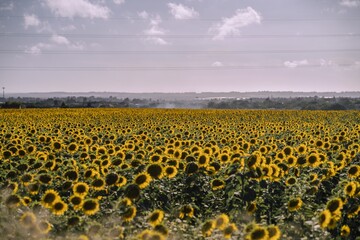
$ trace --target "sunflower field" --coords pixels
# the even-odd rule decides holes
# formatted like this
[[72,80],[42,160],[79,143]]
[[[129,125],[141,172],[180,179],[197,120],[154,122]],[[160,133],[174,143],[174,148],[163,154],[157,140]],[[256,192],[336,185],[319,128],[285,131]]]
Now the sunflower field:
[[24,109],[22,110],[0,110],[0,239],[141,239],[146,240],[179,239],[242,239],[253,240],[300,239],[356,239],[360,234],[360,111],[354,111],[193,110],[135,109]]

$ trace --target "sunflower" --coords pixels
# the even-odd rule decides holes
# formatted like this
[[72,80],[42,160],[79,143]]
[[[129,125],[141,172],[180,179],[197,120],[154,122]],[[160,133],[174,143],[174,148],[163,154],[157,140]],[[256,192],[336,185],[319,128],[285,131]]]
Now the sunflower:
[[27,188],[30,194],[33,195],[37,194],[39,192],[40,188],[40,184],[36,182],[34,183],[32,183],[27,186]]
[[[11,190],[11,191],[14,195],[18,190],[18,183],[16,182],[12,182],[8,183],[8,184],[6,188],[10,190]],[[26,188],[29,188],[29,184],[28,187]]]
[[99,211],[100,207],[97,199],[87,199],[83,201],[82,208],[83,212],[87,215],[93,215],[97,213]]
[[72,189],[73,189],[74,196],[75,195],[82,197],[85,197],[87,194],[89,190],[89,187],[87,183],[81,182],[79,182],[75,184]]
[[136,215],[137,210],[135,206],[129,206],[129,208],[128,206],[122,214],[122,217],[125,222],[129,222],[133,220],[133,219]]
[[78,216],[74,216],[67,219],[67,225],[70,226],[75,226],[79,224],[80,222],[80,217]]
[[297,181],[295,177],[290,177],[286,179],[285,183],[287,186],[291,186],[295,184]]
[[213,220],[208,220],[202,225],[201,232],[202,230],[202,235],[205,237],[209,237],[212,233],[215,228],[215,221]]
[[52,205],[51,210],[53,214],[58,215],[63,215],[68,209],[68,205],[66,203],[59,199],[60,200],[55,201]]
[[140,189],[143,189],[147,187],[150,183],[152,179],[150,175],[148,173],[144,172],[143,173],[139,173],[139,174],[135,176],[133,183],[138,185]]
[[147,230],[147,229],[143,231],[137,236],[136,240],[137,239],[142,240],[154,240],[152,239],[160,240],[164,240],[167,238],[160,233],[155,231]]
[[155,226],[161,223],[164,218],[164,212],[161,210],[157,209],[155,210],[149,215],[147,219],[150,225],[154,227]]
[[78,177],[78,172],[75,170],[69,170],[65,172],[64,177],[68,179],[69,180],[73,181],[77,181]]
[[197,158],[198,162],[198,166],[201,167],[205,167],[205,169],[208,165],[210,161],[210,159],[209,155],[205,154],[200,154]]
[[112,227],[114,228],[110,229],[109,234],[110,238],[113,239],[123,239],[124,237],[123,232],[123,228],[119,226],[115,226],[117,227]]
[[308,155],[306,160],[308,165],[308,166],[315,167],[319,166],[320,164],[320,159],[318,154],[314,153],[310,154],[309,157]]
[[165,237],[167,237],[167,236],[169,232],[169,231],[163,224],[159,224],[154,227],[154,231],[158,232],[159,233]]
[[350,227],[348,225],[344,225],[341,227],[340,234],[342,237],[348,237],[350,234]]
[[356,182],[352,181],[353,182],[349,182],[345,185],[344,190],[345,195],[350,196],[348,197],[353,197],[355,195],[357,187]]
[[176,167],[174,166],[166,166],[164,170],[166,176],[171,179],[172,178],[173,178],[177,175],[178,171]]
[[20,223],[25,227],[30,227],[35,225],[37,219],[34,213],[32,212],[26,212],[22,214],[20,218]]
[[291,146],[288,146],[284,147],[282,151],[283,151],[283,153],[287,156],[289,156],[293,154],[293,148]]
[[248,206],[246,208],[247,213],[252,214],[256,211],[257,207],[257,206],[256,202],[255,202],[248,203]]
[[215,220],[215,227],[220,230],[224,230],[226,226],[227,226],[229,222],[229,218],[228,215],[224,214],[222,214],[218,216]]
[[261,159],[259,155],[255,154],[251,155],[248,159],[247,158],[246,165],[249,167],[247,168],[254,169],[259,166],[260,166]]
[[267,227],[267,230],[269,234],[269,236],[268,240],[276,240],[280,239],[281,235],[281,232],[278,226],[274,225],[271,225]]
[[38,177],[39,182],[45,184],[50,184],[52,181],[52,176],[50,174],[44,173],[42,175],[41,173]]
[[303,203],[301,199],[302,198],[292,198],[294,199],[290,199],[290,201],[288,203],[288,210],[291,212],[296,211],[300,209]]
[[343,206],[343,200],[342,202],[341,198],[334,198],[332,199],[327,202],[326,209],[330,211],[332,214],[339,215],[341,210]]
[[356,178],[360,176],[360,166],[358,165],[351,165],[350,168],[349,167],[347,174],[348,172],[348,177],[351,178]]
[[20,179],[20,181],[25,185],[23,186],[28,186],[33,179],[33,175],[27,173],[23,175],[22,175]]
[[180,211],[179,218],[182,219],[187,216],[190,218],[192,218],[194,215],[194,208],[190,205],[185,205],[181,207]]
[[52,228],[52,225],[47,221],[43,220],[41,221],[37,224],[37,228],[42,235],[45,235],[49,233]]
[[44,194],[41,201],[42,205],[46,208],[51,208],[55,202],[57,202],[60,198],[58,192],[54,191],[56,190],[48,189]]
[[74,210],[80,210],[83,202],[83,198],[81,196],[77,195],[72,195],[69,200],[69,201],[73,206]]
[[348,218],[352,218],[357,217],[360,211],[360,205],[353,205],[353,207],[352,205],[348,211]]
[[263,227],[259,226],[257,226],[250,232],[249,237],[249,239],[252,240],[267,240],[269,238],[269,234],[267,229]]
[[125,197],[126,197],[132,200],[132,199],[136,199],[139,198],[140,194],[140,187],[136,184],[130,184],[126,187],[125,192]]
[[127,181],[127,179],[123,176],[119,176],[118,181],[116,184],[117,187],[121,187],[125,185],[126,185]]
[[291,155],[289,156],[287,156],[286,160],[288,167],[292,167],[296,165],[297,161],[297,158],[295,156]]
[[108,186],[111,186],[117,184],[117,183],[119,179],[119,178],[118,174],[114,173],[108,173],[105,178],[105,181]]
[[326,209],[327,210],[323,210],[319,215],[319,223],[322,228],[326,228],[330,222],[331,220],[331,213],[330,211]]
[[70,143],[67,147],[68,152],[72,154],[76,152],[78,150],[79,146],[77,144],[73,142],[74,143]]
[[120,200],[117,204],[117,206],[118,208],[123,207],[131,206],[132,204],[132,203],[131,199],[127,198],[124,198]]
[[16,194],[12,194],[8,196],[5,201],[5,205],[10,208],[14,208],[19,206],[21,203],[21,198]]
[[102,178],[97,178],[93,180],[91,184],[91,186],[94,190],[99,191],[104,189],[105,187],[105,180]]
[[230,224],[223,229],[224,238],[226,239],[230,239],[233,233],[234,234],[238,229],[234,223],[232,223]]
[[28,206],[32,201],[32,199],[30,197],[26,196],[22,198],[22,203],[24,206]]
[[146,170],[147,173],[154,179],[158,179],[162,178],[163,174],[163,168],[161,164],[157,163],[153,163],[149,165],[148,166]]
[[213,191],[219,190],[224,188],[225,186],[225,182],[223,180],[219,179],[215,179],[211,181],[211,187]]
[[304,167],[307,166],[307,159],[303,156],[299,156],[297,159],[296,166],[300,167]]

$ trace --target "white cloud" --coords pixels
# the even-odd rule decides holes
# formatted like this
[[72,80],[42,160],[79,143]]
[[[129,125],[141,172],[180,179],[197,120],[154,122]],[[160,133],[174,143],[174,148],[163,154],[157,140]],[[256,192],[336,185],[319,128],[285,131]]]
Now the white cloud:
[[40,43],[37,44],[25,50],[26,53],[31,53],[29,54],[37,55],[41,54],[42,50],[45,49],[49,49],[53,46],[50,44],[48,44],[40,42]]
[[215,67],[220,67],[224,66],[222,62],[218,61],[216,61],[212,63],[212,66]]
[[141,11],[143,12],[139,12],[138,15],[139,17],[143,19],[147,19],[149,16],[149,14],[145,11]]
[[161,36],[165,34],[165,30],[160,27],[159,25],[162,21],[161,17],[158,14],[150,19],[149,26],[149,28],[144,31],[144,34],[148,36],[146,40],[154,44],[161,45],[168,45],[169,43],[159,36]]
[[114,3],[118,5],[120,5],[126,2],[124,1],[126,0],[113,0]]
[[169,43],[162,38],[158,37],[149,37],[146,39],[149,43],[150,42],[156,45],[169,45]]
[[352,8],[353,7],[359,7],[360,5],[360,0],[341,0],[339,4],[343,6]]
[[320,66],[329,66],[333,65],[333,62],[331,60],[321,59],[319,60]]
[[26,30],[29,27],[35,27],[40,25],[41,23],[37,16],[33,14],[32,15],[28,15],[26,13],[24,16],[24,25]]
[[12,2],[8,3],[1,4],[0,9],[0,11],[10,11],[14,9],[14,3]]
[[94,18],[100,18],[107,19],[110,14],[110,10],[105,6],[98,5],[92,3],[87,0],[45,0],[45,2],[52,12],[58,16],[71,18],[76,17],[89,18],[93,19]]
[[226,36],[239,34],[239,29],[254,23],[260,24],[262,19],[261,15],[251,7],[248,7],[244,9],[237,9],[235,15],[229,18],[223,18],[221,22],[216,24],[211,28],[210,27],[210,32],[214,32],[215,34],[216,35],[212,38],[215,40],[221,40],[225,38]]
[[192,8],[182,5],[183,4],[168,3],[168,7],[170,8],[170,12],[174,17],[176,19],[180,19],[178,20],[185,19],[191,19],[195,18],[199,16],[199,13]]
[[73,25],[69,25],[62,27],[61,30],[64,31],[71,31],[76,30],[76,27]]
[[307,60],[305,58],[304,60],[294,61],[286,61],[284,62],[284,66],[288,67],[289,68],[295,68],[299,66],[309,65],[307,64],[309,64]]
[[59,35],[54,34],[51,38],[51,40],[54,44],[55,43],[59,45],[69,45],[70,43],[70,42],[66,37]]

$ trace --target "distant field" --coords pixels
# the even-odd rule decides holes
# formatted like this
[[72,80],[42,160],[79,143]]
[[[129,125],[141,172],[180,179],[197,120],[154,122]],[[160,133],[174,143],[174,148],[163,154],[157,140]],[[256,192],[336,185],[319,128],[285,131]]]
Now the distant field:
[[356,239],[360,234],[360,142],[360,111],[350,111],[192,110],[120,109],[73,109],[29,110],[0,110],[0,232],[5,239],[228,239]]

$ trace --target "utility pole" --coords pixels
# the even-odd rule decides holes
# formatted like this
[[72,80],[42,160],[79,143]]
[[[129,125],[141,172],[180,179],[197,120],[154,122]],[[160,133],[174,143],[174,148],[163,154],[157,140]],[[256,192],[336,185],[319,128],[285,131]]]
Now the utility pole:
[[3,98],[5,101],[5,87],[2,87],[3,91]]

